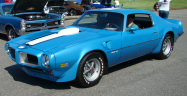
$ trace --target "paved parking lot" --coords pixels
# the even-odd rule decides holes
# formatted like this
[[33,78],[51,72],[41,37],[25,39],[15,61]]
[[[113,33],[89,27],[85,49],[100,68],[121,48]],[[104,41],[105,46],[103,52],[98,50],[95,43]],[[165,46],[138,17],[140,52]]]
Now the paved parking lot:
[[[187,9],[181,10],[171,10],[169,18],[173,19],[177,19],[182,21],[184,29],[184,34],[178,40],[175,44],[174,50],[172,54],[168,59],[164,60],[158,60],[151,56],[145,56],[113,67],[109,69],[109,75],[104,75],[102,79],[98,85],[90,88],[78,88],[73,82],[61,83],[56,83],[41,79],[28,76],[21,70],[16,66],[15,62],[13,62],[5,52],[4,49],[4,45],[7,39],[5,35],[0,34],[0,96],[186,96],[187,94],[187,43],[186,45],[187,39]],[[67,25],[72,24],[73,20],[65,21]]]

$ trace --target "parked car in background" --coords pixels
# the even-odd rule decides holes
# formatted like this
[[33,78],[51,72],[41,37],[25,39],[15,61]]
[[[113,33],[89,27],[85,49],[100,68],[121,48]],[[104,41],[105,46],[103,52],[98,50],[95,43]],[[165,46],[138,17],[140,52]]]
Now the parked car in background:
[[48,1],[44,7],[45,14],[46,13],[52,13],[59,14],[63,14],[68,12],[68,9],[67,8],[63,6],[64,0],[48,0]]
[[64,5],[62,5],[68,9],[68,13],[70,16],[79,15],[83,13],[84,13],[84,4],[81,4],[81,2],[68,1],[64,1]]
[[[78,84],[84,87],[90,87],[98,84],[103,75],[109,67],[113,66],[120,63],[142,56],[149,54],[155,54],[158,58],[163,59],[168,58],[171,54],[173,50],[174,44],[177,40],[183,33],[183,27],[181,21],[172,19],[163,19],[154,13],[149,11],[144,10],[132,9],[127,9],[106,8],[102,9],[98,9],[90,10],[86,12],[70,26],[54,29],[36,32],[19,37],[7,42],[5,45],[5,50],[12,60],[16,62],[19,67],[29,75],[32,76],[45,79],[56,82],[66,82],[76,80]],[[138,28],[133,26],[129,28],[126,28],[128,19],[127,16],[135,15],[134,23],[140,27]]]
[[48,9],[49,11],[45,13],[49,13],[62,14],[60,15],[67,13],[68,13],[68,11],[66,7],[60,6],[49,6]]
[[100,0],[102,1],[91,4],[92,8],[92,9],[105,8],[114,8],[115,6],[111,4],[111,0]]
[[6,4],[7,3],[12,3],[14,1],[12,0],[4,0]]
[[7,34],[8,40],[10,40],[22,35],[32,32],[37,31],[49,29],[55,28],[64,27],[64,17],[63,15],[48,13],[44,13],[43,10],[45,3],[46,5],[47,0],[17,0],[16,3],[8,3],[0,4],[0,32],[6,34]]
[[17,0],[0,0],[0,3],[12,3],[16,1]]

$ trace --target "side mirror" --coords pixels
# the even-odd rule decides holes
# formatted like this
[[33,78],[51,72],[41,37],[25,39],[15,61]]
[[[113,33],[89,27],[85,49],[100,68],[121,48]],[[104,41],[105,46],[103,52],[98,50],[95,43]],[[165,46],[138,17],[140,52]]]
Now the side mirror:
[[131,26],[129,31],[132,31],[130,32],[138,30],[137,27],[132,26],[132,28]]

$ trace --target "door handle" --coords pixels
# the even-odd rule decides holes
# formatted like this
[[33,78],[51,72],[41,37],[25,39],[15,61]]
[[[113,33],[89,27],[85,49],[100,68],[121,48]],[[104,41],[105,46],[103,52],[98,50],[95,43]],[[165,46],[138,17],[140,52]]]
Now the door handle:
[[154,31],[154,33],[157,33],[157,31]]

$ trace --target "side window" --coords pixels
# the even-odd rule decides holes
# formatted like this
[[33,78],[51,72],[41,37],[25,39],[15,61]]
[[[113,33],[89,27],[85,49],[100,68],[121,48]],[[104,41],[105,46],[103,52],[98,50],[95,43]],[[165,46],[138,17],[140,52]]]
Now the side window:
[[143,29],[152,27],[154,23],[153,22],[151,17],[150,14],[135,14],[135,16],[134,23],[138,25],[139,29]]

